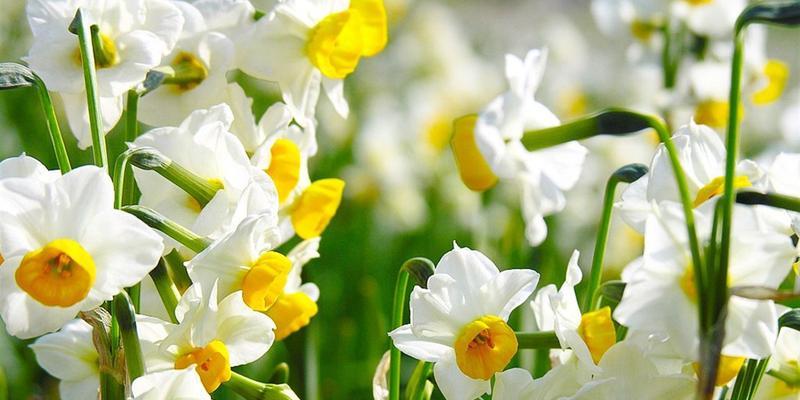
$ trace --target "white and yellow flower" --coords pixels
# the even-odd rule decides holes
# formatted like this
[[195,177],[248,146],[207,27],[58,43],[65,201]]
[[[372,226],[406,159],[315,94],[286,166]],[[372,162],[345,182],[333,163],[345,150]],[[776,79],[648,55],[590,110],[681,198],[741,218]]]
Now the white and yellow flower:
[[579,178],[587,150],[576,141],[537,151],[527,151],[520,141],[525,131],[555,126],[560,123],[556,116],[533,97],[542,78],[546,61],[546,52],[539,50],[530,50],[523,61],[512,55],[506,55],[506,75],[509,85],[509,91],[497,97],[477,116],[467,116],[456,121],[452,141],[453,148],[463,182],[472,190],[481,191],[489,189],[500,180],[508,180],[521,187],[520,193],[523,216],[526,221],[526,238],[532,246],[541,243],[547,235],[547,227],[543,217],[563,210],[566,202],[563,192],[573,187]]
[[337,0],[325,2],[310,0],[286,0],[278,2],[270,14],[257,22],[241,50],[247,53],[247,57],[242,57],[241,69],[246,73],[258,78],[278,82],[283,94],[283,99],[291,111],[295,120],[304,127],[312,123],[321,86],[339,114],[346,117],[350,110],[343,94],[343,79],[355,70],[362,58],[376,55],[385,47],[387,40],[387,23],[383,0]]
[[[243,301],[241,292],[235,292],[218,302],[216,284],[204,290],[201,284],[195,283],[184,294],[175,310],[179,324],[168,323],[154,318],[143,316],[137,316],[137,327],[145,359],[146,375],[133,382],[134,390],[143,393],[149,390],[160,390],[166,387],[173,387],[183,393],[188,390],[198,393],[202,390],[207,393],[212,393],[223,383],[230,379],[232,367],[250,363],[261,357],[271,346],[274,340],[274,323],[264,314],[251,310]],[[192,378],[190,372],[179,374],[174,371],[192,371],[200,380]],[[176,379],[183,381],[183,387],[174,383]]]
[[82,149],[91,145],[83,70],[77,36],[67,30],[79,7],[84,15],[84,24],[98,25],[100,49],[95,49],[95,55],[103,132],[109,131],[118,121],[122,112],[124,94],[141,83],[149,70],[159,65],[165,55],[172,51],[184,24],[184,19],[174,2],[162,0],[130,0],[106,2],[98,2],[83,0],[33,0],[27,4],[27,14],[34,41],[26,60],[34,71],[42,77],[49,89],[61,94],[70,126]]
[[480,252],[455,246],[453,250],[445,254],[437,265],[435,272],[428,280],[426,289],[415,287],[410,300],[411,323],[397,328],[389,334],[399,350],[417,359],[434,363],[434,374],[438,386],[447,399],[454,400],[470,400],[490,391],[490,379],[498,372],[502,372],[517,351],[517,340],[514,331],[507,323],[510,312],[527,300],[535,288],[539,275],[531,270],[517,269],[500,272],[494,264]]
[[38,364],[51,375],[60,380],[59,387],[60,398],[66,400],[75,400],[97,398],[100,385],[98,353],[94,346],[92,336],[92,327],[82,320],[76,319],[64,325],[58,332],[45,335],[36,340],[30,347],[33,351]]
[[135,169],[134,175],[142,193],[140,204],[150,207],[199,234],[216,237],[234,228],[247,216],[262,213],[277,213],[278,201],[276,187],[267,174],[251,165],[243,147],[236,137],[229,132],[233,117],[228,105],[220,104],[207,109],[198,110],[189,115],[178,127],[165,127],[153,129],[136,139],[132,147],[153,147],[176,163],[209,182],[211,186],[219,188],[215,195],[206,205],[202,205],[187,193],[154,172]]
[[[667,201],[654,209],[645,222],[645,247],[642,262],[635,270],[625,275],[627,285],[622,299],[614,313],[615,320],[633,329],[667,334],[677,353],[690,360],[696,360],[699,342],[697,308],[698,295],[681,205]],[[796,254],[791,238],[787,234],[776,231],[743,206],[737,206],[734,211],[734,221],[728,277],[728,287],[753,286],[777,288],[789,273]],[[754,300],[733,296],[728,301],[725,339],[721,354],[733,358],[762,358],[771,354],[778,332],[776,304],[771,301]],[[701,241],[708,239],[710,232],[710,218],[696,212],[698,235]],[[728,378],[735,376],[735,371]]]
[[21,338],[29,338],[57,330],[79,312],[92,309],[109,300],[121,290],[137,283],[154,267],[163,250],[162,239],[149,228],[133,216],[113,208],[113,188],[110,178],[101,168],[86,166],[75,169],[49,183],[33,178],[9,178],[0,182],[0,252],[5,260],[0,269],[0,312],[9,333]]
[[747,0],[679,0],[674,2],[671,11],[674,15],[683,20],[692,32],[701,36],[708,36],[714,38],[724,38],[732,35],[735,22],[739,15],[747,5]]
[[563,349],[570,349],[586,371],[597,371],[597,366],[606,351],[616,343],[616,332],[611,316],[611,311],[609,307],[605,307],[582,314],[577,301],[574,288],[582,280],[582,273],[578,264],[579,252],[575,250],[568,263],[564,284],[556,291],[555,285],[548,285],[540,289],[531,303],[539,330],[554,330]]
[[166,399],[183,400],[210,400],[211,398],[208,392],[204,388],[202,380],[196,370],[197,366],[193,365],[184,369],[176,370],[169,370],[148,374],[137,379],[131,384],[131,389],[133,400],[162,400]]
[[277,340],[282,340],[297,331],[308,325],[310,321],[319,311],[316,303],[319,298],[319,289],[316,284],[309,282],[303,283],[301,276],[303,266],[311,260],[319,257],[318,249],[320,240],[318,237],[303,241],[294,247],[287,256],[291,263],[291,268],[281,293],[274,304],[265,312],[276,324],[275,336]]
[[800,387],[790,384],[789,382],[796,383],[800,375],[800,332],[792,328],[785,327],[780,330],[774,351],[767,365],[767,372],[763,376],[754,398],[761,400],[796,400],[800,395]]

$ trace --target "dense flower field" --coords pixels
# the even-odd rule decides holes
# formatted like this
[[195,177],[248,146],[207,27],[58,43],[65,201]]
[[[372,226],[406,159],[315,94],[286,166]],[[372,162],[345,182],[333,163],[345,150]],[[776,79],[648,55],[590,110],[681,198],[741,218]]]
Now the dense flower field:
[[488,1],[376,0],[10,0],[0,21],[0,399],[449,399],[800,399],[800,85],[800,1],[694,0]]

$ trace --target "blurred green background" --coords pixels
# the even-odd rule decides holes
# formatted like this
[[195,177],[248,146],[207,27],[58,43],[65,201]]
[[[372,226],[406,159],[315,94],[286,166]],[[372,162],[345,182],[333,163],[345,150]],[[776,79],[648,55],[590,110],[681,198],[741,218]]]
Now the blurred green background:
[[[347,96],[353,111],[347,122],[334,117],[325,99],[320,102],[319,152],[311,164],[312,178],[344,177],[348,184],[346,198],[322,239],[320,257],[304,269],[304,278],[320,286],[319,312],[308,328],[275,345],[265,358],[241,371],[255,379],[267,381],[275,364],[284,360],[291,366],[290,384],[303,399],[367,399],[372,397],[372,376],[381,357],[388,348],[392,298],[397,269],[407,258],[423,256],[436,262],[454,243],[484,250],[501,267],[530,267],[543,271],[542,284],[562,281],[566,258],[575,247],[584,253],[582,265],[588,264],[604,180],[612,170],[628,162],[648,162],[654,143],[643,138],[621,139],[611,144],[600,139],[587,144],[594,150],[578,188],[568,195],[569,209],[549,222],[550,238],[536,250],[525,244],[518,206],[502,188],[483,195],[470,193],[457,182],[453,161],[445,145],[452,118],[474,111],[503,90],[502,71],[503,53],[510,52],[520,55],[530,48],[546,45],[550,51],[549,70],[542,85],[542,100],[564,119],[601,107],[631,103],[631,88],[638,85],[624,70],[627,40],[603,37],[594,26],[587,1],[386,0],[392,24],[388,49],[376,58],[363,61],[358,71],[347,79]],[[0,92],[0,158],[26,153],[56,168],[38,99],[31,89]],[[11,399],[57,399],[57,381],[38,368],[27,342],[9,338],[0,328],[0,388],[6,383]],[[3,0],[0,16],[0,61],[18,61],[26,53],[30,40],[22,0]],[[638,253],[642,240],[615,221],[608,257],[611,277]],[[780,104],[747,117],[761,139],[744,147],[750,153],[765,148],[767,141],[781,136],[773,121],[785,105]],[[229,79],[238,81],[255,100],[256,117],[280,97],[275,86],[233,72]],[[778,31],[770,40],[771,53],[796,67],[800,62],[797,34]],[[73,137],[65,134],[73,165],[91,163],[91,151],[78,151]],[[124,148],[119,127],[108,134],[109,152],[119,154]],[[530,318],[528,307],[522,307],[512,316],[517,326],[524,326]],[[213,397],[221,399],[237,398],[222,387]],[[415,363],[406,358],[403,373],[407,378]],[[796,96],[797,77],[793,75],[788,96]],[[259,9],[268,9],[269,1],[253,1]],[[69,131],[65,119],[61,116],[62,130]]]

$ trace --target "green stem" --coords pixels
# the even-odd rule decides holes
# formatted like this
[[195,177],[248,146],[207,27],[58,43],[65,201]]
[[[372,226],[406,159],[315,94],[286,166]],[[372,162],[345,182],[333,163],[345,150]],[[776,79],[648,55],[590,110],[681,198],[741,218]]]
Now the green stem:
[[99,374],[100,376],[100,399],[105,400],[123,400],[124,387],[121,385],[110,371],[103,371],[101,370]]
[[767,366],[769,358],[759,360],[755,359],[748,359],[738,374],[732,392],[730,399],[733,400],[748,400],[752,399],[756,392]]
[[253,380],[236,372],[232,372],[230,380],[222,384],[241,396],[246,400],[292,400],[297,398],[288,385],[282,384],[267,384]]
[[[133,89],[128,91],[127,98],[126,123],[125,138],[125,143],[132,143],[138,136],[138,123],[137,119],[138,113],[139,94]],[[122,187],[123,192],[122,197],[123,204],[134,204],[134,187],[132,179],[132,171],[128,170],[124,170],[125,181]]]
[[199,176],[178,164],[174,162],[154,148],[142,147],[126,151],[129,163],[141,169],[154,171],[179,187],[196,200],[203,207],[212,199],[218,190],[222,189],[221,183],[215,183]]
[[550,370],[551,366],[550,355],[550,349],[534,349],[534,365],[533,369],[532,374],[534,378],[540,378],[546,374]]
[[518,344],[518,348],[523,349],[558,349],[562,348],[557,336],[554,331],[541,331],[539,332],[515,332]]
[[93,146],[94,164],[108,170],[108,163],[105,136],[102,131],[102,125],[99,102],[99,97],[96,70],[95,57],[91,39],[92,37],[89,26],[85,25],[81,9],[78,9],[70,28],[72,32],[78,35],[81,58],[83,68],[86,94],[88,106],[89,120]]
[[175,309],[178,304],[180,295],[177,289],[172,282],[168,274],[165,260],[161,258],[154,269],[149,274],[154,283],[155,287],[170,318],[171,322],[178,323],[175,313]]
[[167,262],[167,266],[171,276],[179,292],[183,293],[192,285],[192,281],[184,264],[184,259],[177,250],[173,250],[164,257]]
[[46,123],[54,151],[61,173],[64,174],[71,170],[71,164],[65,146],[60,128],[58,122],[54,106],[49,92],[41,78],[34,74],[34,78],[36,81],[36,87],[46,118]]
[[[409,274],[405,268],[401,268],[397,278],[394,294],[391,330],[395,329],[399,327],[403,324],[405,302],[408,288]],[[390,351],[389,391],[389,400],[400,400],[400,384],[401,354],[399,349],[392,343]]]
[[197,253],[202,251],[210,244],[209,240],[198,235],[186,228],[165,217],[156,211],[144,206],[136,205],[124,206],[120,209],[133,215],[149,226],[165,234],[191,250]]
[[633,164],[624,166],[613,173],[608,180],[606,185],[603,204],[601,220],[596,239],[592,261],[592,265],[587,289],[584,296],[583,311],[589,311],[593,310],[598,306],[597,301],[599,297],[595,295],[601,281],[602,275],[602,269],[605,250],[609,233],[611,219],[617,185],[621,182],[631,183],[637,180],[647,173],[648,169],[646,166],[639,164]]
[[119,323],[120,333],[124,351],[125,360],[129,381],[132,382],[137,378],[144,375],[145,372],[141,347],[137,331],[135,311],[131,302],[126,292],[123,291],[114,297],[114,304],[115,316]]
[[433,364],[429,362],[419,361],[412,374],[407,385],[405,393],[406,393],[405,400],[421,400],[425,392],[425,388],[428,381],[427,380],[431,373],[433,368]]

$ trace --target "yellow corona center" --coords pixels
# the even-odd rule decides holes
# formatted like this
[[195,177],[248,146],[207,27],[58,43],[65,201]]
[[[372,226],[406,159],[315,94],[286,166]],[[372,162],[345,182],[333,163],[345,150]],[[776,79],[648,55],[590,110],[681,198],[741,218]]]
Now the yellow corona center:
[[646,21],[640,20],[633,20],[630,25],[630,31],[632,35],[637,39],[643,42],[649,42],[657,28],[653,24]]
[[189,52],[181,51],[175,56],[170,64],[174,71],[174,75],[165,79],[163,83],[169,84],[174,91],[180,94],[193,89],[202,83],[208,76],[208,70],[205,64],[195,55]]
[[789,68],[787,64],[779,60],[769,59],[763,67],[763,73],[767,80],[767,84],[764,88],[752,94],[752,100],[755,105],[765,105],[776,101],[782,94],[789,79]]
[[301,164],[301,156],[300,151],[296,144],[288,139],[279,139],[271,146],[271,159],[270,164],[266,172],[272,179],[278,192],[279,202],[282,203],[286,200],[291,192],[296,186],[299,180]]
[[95,280],[96,270],[93,259],[80,244],[70,239],[58,239],[37,250],[31,251],[24,256],[15,274],[17,285],[37,301],[47,306],[70,307],[86,298]]
[[439,116],[430,121],[427,127],[425,136],[426,140],[430,147],[438,152],[445,148],[451,135],[451,120],[449,117]]
[[[724,193],[725,186],[724,177],[720,176],[715,178],[710,182],[698,190],[696,197],[693,203],[695,208],[701,205],[707,201]],[[752,184],[747,176],[742,175],[734,176],[734,181],[733,183],[734,189],[746,188],[752,186]]]
[[223,383],[227,381],[231,378],[231,371],[229,355],[225,344],[215,339],[202,348],[197,348],[177,358],[174,365],[175,369],[184,369],[192,365],[196,365],[195,371],[198,374],[205,389],[208,393],[212,393]]
[[353,72],[362,56],[372,56],[378,53],[385,47],[387,40],[387,25],[385,8],[382,0],[351,0],[349,9],[329,15],[322,20],[311,30],[306,47],[306,52],[311,62],[315,66],[326,76],[333,79],[341,79]]
[[589,312],[582,315],[580,324],[578,328],[578,333],[587,345],[591,354],[594,363],[598,363],[607,350],[616,343],[616,331],[612,320],[610,307],[607,306],[595,311]]
[[[715,384],[717,386],[721,386],[725,385],[737,376],[745,360],[743,357],[734,357],[721,355]],[[692,364],[695,372],[699,374],[700,370],[700,364],[696,362]]]
[[307,294],[300,292],[281,295],[272,307],[267,311],[267,315],[276,323],[275,335],[277,340],[282,340],[310,323],[311,318],[317,314],[318,310],[317,305]]
[[467,187],[474,191],[484,191],[492,187],[497,183],[498,179],[483,156],[478,147],[475,138],[474,131],[478,116],[470,115],[454,120],[453,135],[451,139],[451,145],[459,172],[462,180]]
[[707,100],[699,103],[696,107],[694,115],[694,119],[696,123],[716,128],[723,128],[727,122],[729,110],[728,104],[726,101],[712,100]]
[[344,180],[332,178],[330,179],[322,179],[314,182],[304,190],[293,207],[291,213],[291,218],[292,224],[298,236],[304,239],[319,237],[335,214],[340,204],[345,184]]
[[262,254],[250,269],[245,276],[242,283],[242,296],[245,303],[254,310],[259,311],[265,311],[274,304],[282,292],[287,280],[288,274],[291,268],[291,262],[288,258],[281,254],[273,251],[269,251]]
[[[100,47],[93,47],[93,53],[95,61],[95,65],[96,69],[102,69],[111,67],[119,63],[120,58],[114,40],[102,33],[98,33]],[[73,62],[78,66],[82,66],[82,60],[80,48],[76,47],[72,54]]]
[[687,3],[693,6],[697,6],[704,5],[708,4],[713,3],[714,0],[685,0]]
[[457,365],[464,374],[474,379],[488,380],[497,372],[502,371],[517,352],[518,345],[516,337],[512,329],[500,317],[488,315],[474,320],[462,328],[453,345],[455,351]]
[[695,283],[695,276],[693,267],[689,264],[679,279],[679,285],[684,293],[692,302],[697,303],[697,289]]

